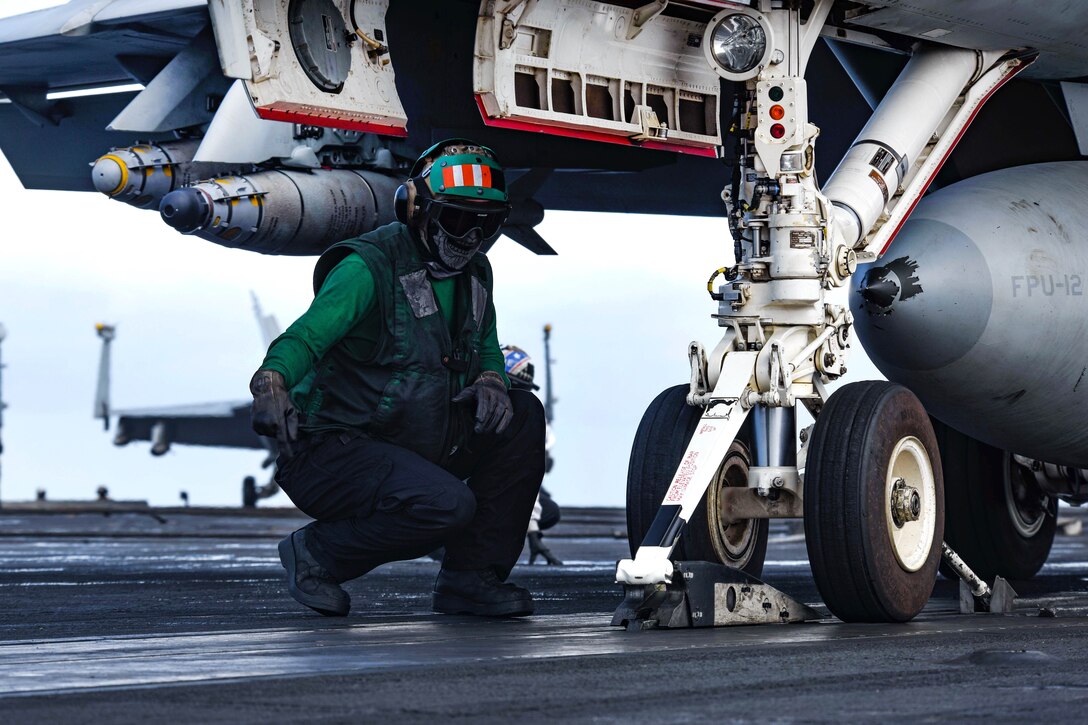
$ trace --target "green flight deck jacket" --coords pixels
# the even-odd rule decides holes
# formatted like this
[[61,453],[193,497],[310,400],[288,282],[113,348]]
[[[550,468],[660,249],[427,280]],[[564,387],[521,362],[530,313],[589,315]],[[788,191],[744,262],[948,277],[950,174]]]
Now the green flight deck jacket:
[[477,253],[459,275],[439,280],[431,277],[420,252],[421,244],[406,225],[396,222],[333,246],[318,259],[314,274],[315,298],[308,310],[271,344],[261,368],[281,372],[300,415],[300,431],[313,434],[337,431],[355,431],[408,448],[441,466],[466,441],[474,423],[475,405],[453,405],[450,400],[486,369],[504,375],[504,360],[497,341],[491,267],[485,255]]

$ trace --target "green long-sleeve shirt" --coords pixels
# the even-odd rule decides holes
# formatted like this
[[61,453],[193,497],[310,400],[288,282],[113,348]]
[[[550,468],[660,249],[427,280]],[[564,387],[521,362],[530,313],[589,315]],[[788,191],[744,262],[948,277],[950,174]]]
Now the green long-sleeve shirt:
[[[350,331],[376,345],[381,328],[374,279],[366,262],[359,255],[351,254],[338,263],[329,274],[307,311],[270,345],[261,368],[281,372],[289,389],[294,387],[304,379],[328,350]],[[505,378],[504,358],[498,345],[493,303],[489,298],[488,305],[492,307],[491,325],[483,331],[483,344],[480,357],[481,369],[497,372]],[[431,283],[440,313],[448,324],[453,318],[455,278],[432,279]]]

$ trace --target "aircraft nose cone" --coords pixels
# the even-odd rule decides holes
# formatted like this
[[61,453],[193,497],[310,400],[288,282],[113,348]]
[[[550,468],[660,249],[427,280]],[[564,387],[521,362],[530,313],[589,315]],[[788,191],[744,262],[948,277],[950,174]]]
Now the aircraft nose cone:
[[988,325],[993,304],[992,274],[984,257],[974,242],[960,230],[946,223],[928,219],[911,220],[906,224],[882,259],[857,271],[860,281],[849,296],[859,338],[866,352],[881,371],[891,379],[910,386],[914,372],[937,370],[961,358],[975,346]]
[[180,232],[185,233],[190,233],[197,230],[206,224],[210,210],[210,204],[205,195],[197,189],[189,188],[183,188],[171,192],[164,196],[160,204],[159,210],[163,221]]
[[120,160],[113,156],[108,155],[98,158],[92,168],[92,181],[97,191],[107,195],[113,196],[120,192],[127,182],[127,170],[123,166]]

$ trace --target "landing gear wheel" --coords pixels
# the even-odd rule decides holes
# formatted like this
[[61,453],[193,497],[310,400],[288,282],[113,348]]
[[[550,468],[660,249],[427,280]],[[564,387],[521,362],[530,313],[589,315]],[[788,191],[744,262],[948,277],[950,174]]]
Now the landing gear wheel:
[[[650,404],[638,428],[630,457],[627,488],[627,520],[630,549],[634,556],[658,510],[702,413],[701,409],[686,404],[689,385],[678,385],[665,390]],[[729,486],[746,487],[750,457],[748,448],[743,442],[746,426],[730,448],[696,513],[684,528],[673,554],[675,559],[717,562],[739,569],[757,577],[761,574],[767,548],[768,524],[766,518],[741,521],[728,526],[723,524],[720,491]]]
[[807,547],[814,578],[824,602],[835,616],[847,622],[905,622],[919,614],[932,592],[940,559],[944,524],[944,486],[937,444],[929,418],[919,400],[903,386],[879,380],[846,385],[830,397],[815,423],[809,448],[804,481],[804,521]]
[[[1057,500],[1041,491],[1031,471],[1015,462],[1010,454],[971,438],[939,421],[931,419],[940,449],[946,484],[945,494],[946,508],[945,540],[981,578],[991,582],[998,575],[1010,580],[1026,580],[1035,575],[1049,556],[1056,530]],[[956,578],[955,573],[942,562],[941,571],[949,578]]]

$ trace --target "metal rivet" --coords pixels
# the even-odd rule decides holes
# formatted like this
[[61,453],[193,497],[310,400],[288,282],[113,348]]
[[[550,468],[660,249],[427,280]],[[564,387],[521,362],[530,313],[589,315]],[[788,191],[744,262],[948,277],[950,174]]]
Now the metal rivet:
[[477,193],[478,195],[482,195],[483,193],[483,189],[477,189]]
[[446,190],[446,187],[444,186],[440,186],[439,189],[440,192]]

